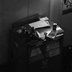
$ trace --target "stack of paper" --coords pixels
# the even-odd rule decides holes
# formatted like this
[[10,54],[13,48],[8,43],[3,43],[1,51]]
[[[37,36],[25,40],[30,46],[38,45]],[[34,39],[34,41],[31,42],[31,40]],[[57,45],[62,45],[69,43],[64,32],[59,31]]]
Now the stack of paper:
[[34,27],[34,29],[44,27],[50,26],[50,24],[48,22],[44,21],[38,21],[36,22],[35,22],[28,24],[32,27]]

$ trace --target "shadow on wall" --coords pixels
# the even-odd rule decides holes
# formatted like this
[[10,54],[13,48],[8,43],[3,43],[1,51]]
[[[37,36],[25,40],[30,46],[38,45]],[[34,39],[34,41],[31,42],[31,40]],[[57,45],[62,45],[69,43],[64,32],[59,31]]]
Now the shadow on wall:
[[64,45],[66,46],[72,44],[72,13],[67,13],[69,14],[62,15],[61,21],[61,25],[63,28],[65,32]]
[[2,28],[2,49],[1,54],[3,55],[2,58],[3,63],[8,61],[8,34],[10,27],[11,29],[11,24],[16,21],[21,19],[25,17],[27,17],[27,0],[3,0],[3,15]]
[[[71,45],[72,45],[72,33],[71,28],[67,27],[69,26],[66,27],[67,23],[65,24],[66,23],[61,23],[61,25],[59,25],[64,31],[64,46]],[[68,25],[69,25],[69,24],[68,23]]]
[[[61,27],[64,31],[64,47],[68,45],[72,45],[72,31],[67,28],[67,27],[60,25]],[[67,24],[66,23],[66,25],[67,25]]]
[[45,16],[48,16],[49,18],[50,12],[49,14],[50,10],[50,0],[29,0],[29,15],[36,14],[37,13],[41,14]]
[[71,45],[72,45],[72,31],[68,30],[69,29],[64,29],[65,33],[64,38],[64,46]]

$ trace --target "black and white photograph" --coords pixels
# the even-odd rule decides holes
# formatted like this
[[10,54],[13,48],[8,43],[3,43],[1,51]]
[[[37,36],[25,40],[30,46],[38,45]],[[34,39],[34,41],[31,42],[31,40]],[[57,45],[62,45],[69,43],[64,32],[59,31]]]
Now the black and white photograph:
[[72,72],[72,0],[0,0],[0,72]]

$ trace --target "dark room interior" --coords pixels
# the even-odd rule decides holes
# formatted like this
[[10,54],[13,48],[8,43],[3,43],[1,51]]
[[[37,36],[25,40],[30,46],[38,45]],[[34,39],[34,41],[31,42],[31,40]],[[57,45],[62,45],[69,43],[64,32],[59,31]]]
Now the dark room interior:
[[[68,72],[72,72],[72,59],[71,61],[72,55],[72,0],[0,0],[0,72],[6,72],[4,71],[11,72],[39,72],[43,71],[44,72],[62,72],[66,71]],[[48,45],[44,43],[44,47],[43,45],[41,49],[42,53],[42,56],[41,54],[37,57],[35,57],[31,59],[28,57],[27,59],[27,55],[30,53],[31,49],[28,54],[26,53],[27,47],[25,50],[25,44],[22,44],[23,46],[15,48],[13,44],[12,46],[13,40],[15,41],[15,40],[17,37],[14,39],[13,38],[12,33],[10,33],[11,28],[12,30],[12,25],[18,24],[22,25],[20,23],[24,22],[23,24],[25,24],[24,20],[24,19],[28,19],[29,17],[33,16],[34,14],[36,17],[40,17],[40,16],[49,18],[49,20],[53,22],[53,23],[57,23],[57,25],[61,27],[63,29],[64,33],[63,32],[63,37],[62,37],[59,39],[61,44],[59,44],[63,46],[60,46],[61,50],[61,54],[58,55],[53,57],[46,57],[47,52],[46,54],[45,49],[45,45]],[[27,24],[28,23],[33,21],[32,19],[28,22],[28,20],[27,20]],[[26,63],[28,61],[30,62],[30,64]],[[31,63],[32,61],[36,61],[32,63]],[[39,16],[36,16],[38,14]],[[10,41],[8,40],[12,40],[12,41]],[[8,37],[10,36],[11,38]],[[21,44],[21,39],[20,42]],[[11,36],[9,35],[11,34]],[[25,60],[26,62],[24,62]],[[45,64],[46,63],[48,64]]]

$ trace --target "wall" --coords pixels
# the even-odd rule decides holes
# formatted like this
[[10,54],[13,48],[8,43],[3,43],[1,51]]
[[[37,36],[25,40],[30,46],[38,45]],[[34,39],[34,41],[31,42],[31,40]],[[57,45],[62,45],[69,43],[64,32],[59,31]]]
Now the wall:
[[[0,63],[4,63],[8,62],[8,34],[10,27],[11,29],[11,24],[14,22],[19,20],[25,17],[32,15],[36,13],[40,13],[41,14],[49,17],[49,13],[50,9],[49,11],[50,6],[48,5],[50,5],[49,1],[51,0],[2,0],[2,2],[0,2],[1,4],[0,5],[3,4],[2,5],[1,7],[3,8],[2,9],[2,13],[3,13],[2,16],[1,16],[0,16],[0,23],[1,22],[2,22],[0,25],[1,29],[0,27],[0,33],[1,35],[0,36],[3,36],[0,38],[1,40],[2,38],[2,43],[0,39],[0,43],[1,45],[0,48],[0,61],[1,59]],[[2,15],[1,14],[1,11],[0,11],[0,15]],[[1,10],[1,8],[0,7],[0,10]],[[1,18],[1,17],[2,17],[2,21]],[[1,33],[2,30],[2,35]]]
[[51,1],[50,4],[50,20],[52,20],[52,21],[57,23],[60,24],[60,21],[62,13],[62,0],[49,0]]
[[68,14],[63,15],[61,19],[61,26],[64,30],[65,31],[64,42],[64,46],[71,45],[72,45],[72,13],[68,13]]
[[2,45],[2,41],[1,43],[2,39],[1,37],[2,35],[2,0],[0,0],[0,63],[1,65],[3,55],[2,52],[2,46],[1,48]]
[[8,32],[11,27],[11,24],[16,21],[21,19],[22,18],[27,16],[27,0],[3,0],[3,5],[2,3],[3,10],[3,14],[2,18],[3,16],[2,27],[2,47],[3,51],[2,52],[3,56],[2,60],[3,62],[1,63],[4,63],[8,61]]

